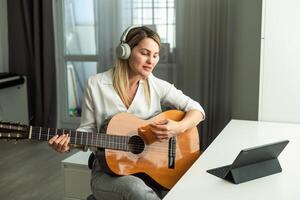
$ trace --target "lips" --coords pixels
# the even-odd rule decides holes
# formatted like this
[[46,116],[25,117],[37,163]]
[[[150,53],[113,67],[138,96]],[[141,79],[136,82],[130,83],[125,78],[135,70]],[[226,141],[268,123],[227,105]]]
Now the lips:
[[143,66],[143,69],[147,71],[151,71],[152,69],[152,67],[150,66]]

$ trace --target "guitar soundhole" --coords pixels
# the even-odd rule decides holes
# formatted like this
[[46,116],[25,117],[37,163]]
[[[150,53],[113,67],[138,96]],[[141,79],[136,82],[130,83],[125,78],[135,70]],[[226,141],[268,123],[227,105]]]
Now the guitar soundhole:
[[129,148],[132,153],[137,154],[138,154],[144,151],[145,146],[144,142],[142,138],[138,136],[132,136],[129,140]]

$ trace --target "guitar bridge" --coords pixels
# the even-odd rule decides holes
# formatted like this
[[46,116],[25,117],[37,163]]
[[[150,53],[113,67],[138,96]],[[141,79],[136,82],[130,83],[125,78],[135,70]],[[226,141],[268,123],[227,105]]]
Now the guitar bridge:
[[169,139],[168,159],[168,168],[173,169],[175,168],[175,164],[176,152],[176,138],[175,136]]

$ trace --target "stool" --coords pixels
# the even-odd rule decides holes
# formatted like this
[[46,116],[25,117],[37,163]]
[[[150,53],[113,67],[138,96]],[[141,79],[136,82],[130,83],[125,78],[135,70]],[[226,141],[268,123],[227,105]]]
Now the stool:
[[88,200],[96,200],[96,198],[92,195],[94,194],[92,194],[88,196],[87,199]]

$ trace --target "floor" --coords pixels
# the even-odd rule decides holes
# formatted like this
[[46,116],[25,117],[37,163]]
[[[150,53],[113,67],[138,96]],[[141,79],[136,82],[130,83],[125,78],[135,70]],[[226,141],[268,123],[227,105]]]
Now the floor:
[[17,144],[13,141],[0,140],[0,200],[58,200],[63,199],[64,189],[64,182],[61,161],[67,157],[77,152],[77,150],[73,150],[69,153],[61,154],[56,152],[50,148],[46,142],[30,141],[26,140],[20,141]]

